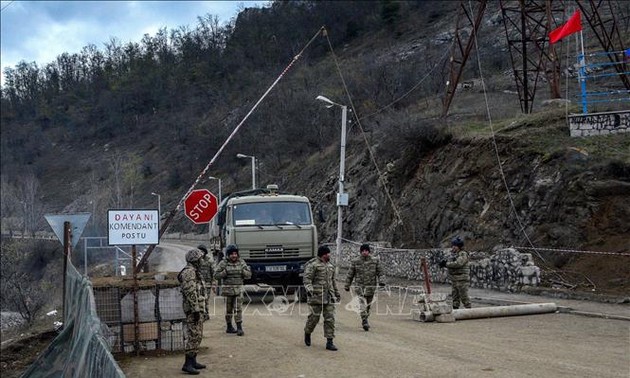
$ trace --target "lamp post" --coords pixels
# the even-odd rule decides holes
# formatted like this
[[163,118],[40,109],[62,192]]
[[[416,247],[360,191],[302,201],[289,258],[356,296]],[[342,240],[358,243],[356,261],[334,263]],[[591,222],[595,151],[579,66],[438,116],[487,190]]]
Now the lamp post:
[[222,200],[222,190],[221,179],[216,177],[210,176],[209,175],[208,179],[213,180],[218,180],[218,203],[220,204]]
[[256,166],[256,160],[255,156],[245,155],[240,153],[236,154],[237,158],[251,158],[252,172],[252,189],[256,189],[256,176],[255,172]]
[[157,196],[158,204],[158,219],[161,219],[161,198],[160,194],[153,192],[152,191],[151,195]]
[[[222,192],[221,179],[216,177],[210,176],[209,175],[208,179],[213,180],[218,180],[218,203],[220,206],[222,199]],[[210,221],[208,225],[209,227],[209,241],[212,242],[212,222]]]
[[336,275],[338,275],[339,265],[339,258],[341,253],[342,237],[342,224],[343,206],[348,206],[348,194],[344,192],[345,170],[345,158],[346,136],[347,112],[347,106],[336,103],[325,97],[320,95],[315,99],[327,103],[326,107],[330,108],[334,106],[339,106],[342,110],[341,138],[340,149],[340,157],[339,184],[337,196],[338,217],[337,218],[337,235],[336,244],[337,252],[335,258],[335,265]]

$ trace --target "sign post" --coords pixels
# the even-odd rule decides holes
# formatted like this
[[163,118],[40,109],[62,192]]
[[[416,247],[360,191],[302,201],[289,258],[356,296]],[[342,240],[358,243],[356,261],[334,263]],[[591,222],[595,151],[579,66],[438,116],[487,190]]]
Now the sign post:
[[216,196],[206,189],[198,189],[192,191],[188,197],[184,201],[185,214],[194,224],[204,224],[210,222],[218,212],[218,204]]
[[63,268],[63,283],[62,288],[63,292],[62,299],[62,306],[64,325],[66,324],[66,290],[67,268],[68,260],[70,259],[72,249],[77,243],[91,214],[89,213],[82,213],[80,214],[48,214],[44,216],[63,246],[64,255]]

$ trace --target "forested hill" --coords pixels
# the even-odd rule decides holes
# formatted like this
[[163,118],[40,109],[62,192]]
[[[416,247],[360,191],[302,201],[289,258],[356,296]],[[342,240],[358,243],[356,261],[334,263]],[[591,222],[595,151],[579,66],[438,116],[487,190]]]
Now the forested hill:
[[[473,89],[456,93],[448,119],[440,119],[458,1],[288,1],[257,9],[244,9],[230,25],[221,26],[213,15],[200,15],[197,24],[144,36],[143,40],[123,45],[112,39],[101,48],[86,46],[79,54],[63,54],[53,62],[23,63],[5,72],[6,84],[2,91],[2,231],[47,229],[41,214],[86,211],[93,214],[85,234],[105,235],[106,212],[112,208],[155,208],[157,199],[150,193],[160,193],[163,212],[172,211],[196,178],[272,83],[293,63],[232,139],[198,186],[217,191],[217,181],[206,176],[221,177],[223,195],[252,185],[249,159],[236,159],[236,153],[257,156],[259,186],[275,183],[284,191],[308,195],[329,218],[319,227],[321,242],[335,240],[335,199],[339,166],[340,109],[327,109],[316,98],[319,94],[351,107],[345,179],[351,202],[344,217],[344,237],[351,240],[383,240],[397,247],[433,247],[459,233],[470,241],[471,248],[491,248],[498,244],[582,248],[627,252],[630,211],[630,141],[627,135],[577,139],[568,137],[565,108],[549,109],[540,104],[549,97],[545,84],[540,84],[533,115],[522,116],[497,3],[490,3],[462,81],[468,81]],[[179,213],[171,229],[207,233],[206,226],[194,226]],[[577,93],[574,79],[568,92]]]
[[[112,38],[101,47],[88,45],[79,53],[64,53],[52,62],[23,63],[5,71],[6,85],[2,90],[2,156],[3,216],[18,230],[22,211],[18,201],[29,202],[27,228],[45,227],[40,214],[65,210],[101,213],[108,208],[154,205],[150,192],[161,192],[165,210],[173,207],[247,112],[298,53],[318,34],[284,77],[244,125],[209,173],[223,179],[224,192],[238,190],[248,186],[247,163],[234,158],[240,152],[259,158],[261,183],[276,182],[282,185],[283,177],[275,177],[291,162],[300,161],[339,142],[339,115],[324,109],[314,99],[319,93],[340,101],[346,98],[333,56],[337,53],[348,89],[360,113],[372,112],[410,90],[431,65],[444,63],[445,42],[433,52],[433,39],[418,40],[418,52],[407,58],[388,55],[400,53],[388,48],[406,35],[405,41],[422,33],[430,35],[446,21],[450,25],[454,7],[443,2],[313,1],[274,2],[270,7],[244,9],[230,25],[220,25],[215,15],[200,15],[197,24],[147,35],[140,41],[124,44]],[[404,109],[426,95],[438,93],[441,80],[430,80],[396,107]],[[37,194],[24,188],[27,181],[38,185]],[[103,226],[103,219],[95,219],[95,226]],[[374,50],[382,57],[375,60]],[[317,33],[324,26],[327,33]]]

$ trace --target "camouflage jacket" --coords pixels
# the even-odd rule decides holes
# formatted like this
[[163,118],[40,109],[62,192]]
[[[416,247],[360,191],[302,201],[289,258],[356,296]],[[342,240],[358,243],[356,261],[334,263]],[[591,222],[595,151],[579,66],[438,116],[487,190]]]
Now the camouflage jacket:
[[345,288],[349,289],[354,280],[358,295],[373,296],[377,285],[379,282],[384,283],[383,271],[379,260],[369,255],[365,257],[362,256],[352,262],[350,269],[346,277]]
[[446,266],[448,269],[448,274],[451,281],[455,281],[460,282],[469,280],[469,260],[467,252],[460,250],[457,254],[455,254],[449,262],[448,260]]
[[234,296],[242,294],[243,288],[244,280],[251,278],[251,269],[244,261],[240,259],[233,263],[227,258],[219,263],[216,269],[215,278],[219,279],[223,279],[222,284],[222,295]]
[[206,286],[210,286],[212,285],[215,268],[214,258],[210,255],[205,255],[207,256],[202,257],[199,270]]
[[303,279],[305,288],[308,294],[308,304],[323,304],[338,303],[340,298],[340,294],[336,284],[335,267],[331,262],[326,263],[319,259],[308,263],[305,268],[304,278]]
[[183,299],[183,309],[186,314],[205,311],[205,286],[202,278],[197,268],[189,262],[184,269],[179,273],[178,278],[181,284],[181,291]]

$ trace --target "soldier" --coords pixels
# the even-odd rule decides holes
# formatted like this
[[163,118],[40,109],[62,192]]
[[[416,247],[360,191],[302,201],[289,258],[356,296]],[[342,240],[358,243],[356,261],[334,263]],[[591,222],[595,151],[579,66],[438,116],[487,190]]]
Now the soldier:
[[[227,326],[226,333],[235,333],[239,336],[243,336],[244,332],[242,328],[242,311],[243,289],[244,280],[251,278],[251,272],[250,268],[244,261],[240,260],[238,247],[233,244],[227,246],[225,254],[227,258],[221,261],[218,265],[216,271],[216,279],[223,279],[222,295],[226,298],[226,313],[225,317]],[[235,330],[232,324],[232,316],[235,318],[237,329]]]
[[452,284],[452,293],[453,309],[459,309],[460,299],[465,308],[471,308],[471,303],[468,295],[469,277],[468,254],[463,250],[464,242],[458,235],[451,241],[453,257],[452,261],[442,260],[440,263],[440,267],[448,269],[448,274]]
[[209,255],[206,246],[201,243],[197,248],[203,252],[203,256],[201,260],[200,267],[200,272],[204,281],[205,289],[205,295],[206,299],[204,315],[204,320],[209,320],[210,296],[213,284],[213,278],[215,267],[214,259],[213,256]]
[[181,285],[181,289],[183,300],[183,309],[186,316],[186,339],[185,348],[186,356],[185,363],[181,369],[185,372],[195,375],[199,374],[198,369],[204,369],[206,366],[197,362],[196,359],[202,337],[203,329],[202,313],[205,311],[205,286],[199,270],[203,252],[198,249],[194,249],[187,252],[186,257],[187,264],[178,275],[178,279]]
[[373,301],[374,295],[377,285],[381,286],[385,286],[383,272],[379,260],[374,258],[370,254],[370,247],[367,243],[360,246],[360,252],[361,256],[357,259],[353,261],[349,272],[346,278],[344,290],[348,292],[354,279],[355,284],[355,293],[362,299],[360,316],[362,320],[362,327],[366,332],[371,328],[368,322],[368,318],[370,314],[370,308]]
[[321,315],[323,312],[324,324],[324,335],[327,339],[326,350],[336,351],[339,349],[333,344],[335,325],[335,304],[340,302],[340,294],[336,285],[335,268],[333,264],[329,262],[330,258],[330,248],[321,245],[318,249],[318,259],[307,264],[304,275],[304,286],[307,292],[310,311],[304,330],[304,341],[307,346],[311,346],[311,334],[319,321]]

